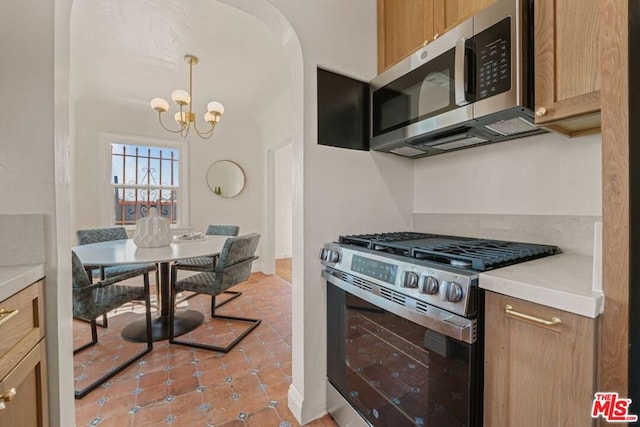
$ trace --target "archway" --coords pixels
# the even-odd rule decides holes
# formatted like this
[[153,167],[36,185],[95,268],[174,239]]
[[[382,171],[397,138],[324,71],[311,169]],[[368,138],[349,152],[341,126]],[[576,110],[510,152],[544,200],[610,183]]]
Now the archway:
[[[71,16],[73,0],[63,0],[55,2],[55,19],[56,51],[55,60],[56,73],[55,94],[56,108],[55,131],[56,169],[58,178],[55,185],[57,198],[56,211],[57,215],[56,232],[60,237],[57,250],[59,255],[57,261],[59,273],[58,283],[71,283],[70,264],[68,253],[71,246],[71,184],[68,178],[73,171],[72,156],[72,142],[69,137],[70,123],[69,104],[70,40]],[[277,35],[288,55],[292,89],[291,93],[292,111],[290,135],[294,148],[295,176],[296,185],[301,188],[303,166],[302,161],[303,95],[302,77],[303,71],[302,50],[294,29],[287,20],[270,2],[263,0],[249,2],[237,0],[221,0],[220,2],[241,10],[255,17]],[[57,330],[52,331],[58,338],[55,353],[51,355],[56,367],[52,368],[53,385],[52,390],[58,389],[50,403],[57,408],[52,411],[52,425],[74,425],[73,399],[68,391],[73,387],[73,367],[71,361],[71,347],[72,337],[69,328],[64,328],[71,323],[71,312],[60,309],[56,315]],[[293,235],[302,235],[302,196],[299,192],[294,194],[293,202],[294,208]],[[66,302],[67,308],[71,299],[71,287],[59,286],[56,292],[57,300]],[[301,248],[294,252],[294,262],[302,263]],[[294,286],[301,286],[294,279]]]

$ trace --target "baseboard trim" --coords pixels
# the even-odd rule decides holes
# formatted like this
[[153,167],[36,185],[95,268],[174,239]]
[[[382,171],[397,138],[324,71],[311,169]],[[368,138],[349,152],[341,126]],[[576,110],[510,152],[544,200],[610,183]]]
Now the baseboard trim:
[[288,406],[290,410],[298,422],[298,423],[302,424],[302,411],[303,397],[298,391],[292,383],[288,390]]
[[291,252],[287,252],[283,253],[278,253],[275,255],[275,259],[289,258],[293,257],[292,256]]

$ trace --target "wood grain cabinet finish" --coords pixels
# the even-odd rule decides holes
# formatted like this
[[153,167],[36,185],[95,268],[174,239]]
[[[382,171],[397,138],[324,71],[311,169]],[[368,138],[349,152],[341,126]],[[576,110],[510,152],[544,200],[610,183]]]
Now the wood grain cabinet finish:
[[595,389],[596,320],[491,292],[486,292],[484,407],[484,426],[500,427],[524,425],[555,427],[581,427],[594,425],[590,415]]
[[383,71],[423,46],[426,41],[432,40],[434,33],[433,4],[435,0],[378,0],[377,4],[378,54],[378,73]]
[[463,21],[469,18],[482,9],[493,3],[496,0],[434,0],[434,27],[435,33],[442,34]]
[[600,126],[600,80],[598,42],[599,32],[599,0],[534,0],[535,104],[536,123],[572,136],[599,131]]
[[471,16],[476,12],[494,2],[496,0],[378,0],[378,72],[380,73],[433,40],[437,37]]
[[45,342],[44,295],[43,280],[31,285],[0,303],[0,427],[48,427],[48,404]]

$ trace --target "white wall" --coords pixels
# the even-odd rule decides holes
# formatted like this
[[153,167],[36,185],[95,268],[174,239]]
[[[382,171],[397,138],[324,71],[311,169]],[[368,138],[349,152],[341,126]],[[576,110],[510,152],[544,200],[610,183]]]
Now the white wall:
[[[322,245],[337,238],[340,233],[369,232],[373,230],[409,228],[411,224],[413,167],[411,162],[400,158],[390,159],[364,152],[357,152],[317,145],[316,70],[317,65],[367,80],[376,74],[376,4],[369,1],[312,0],[301,2],[294,0],[271,0],[283,16],[272,12],[267,3],[224,0],[254,14],[279,34],[284,45],[291,50],[292,65],[293,129],[291,133],[294,154],[293,279],[293,381],[289,394],[289,405],[298,419],[305,423],[326,412],[326,308],[325,285],[320,277],[321,266],[317,256]],[[295,45],[298,40],[302,51],[296,52]],[[298,39],[293,41],[292,30]]]
[[[73,407],[73,376],[58,375],[60,371],[72,372],[71,338],[71,294],[59,293],[58,289],[70,288],[70,255],[68,251],[59,251],[60,247],[69,247],[68,231],[68,153],[66,146],[68,133],[64,123],[60,126],[60,117],[66,117],[66,106],[56,91],[60,88],[65,89],[65,70],[57,68],[58,61],[53,51],[65,42],[64,34],[54,39],[54,3],[30,0],[3,4],[0,17],[2,64],[0,68],[0,92],[11,105],[0,119],[0,191],[2,198],[0,214],[44,213],[46,266],[45,303],[51,425],[73,425],[73,418],[61,413],[60,407]],[[54,92],[54,81],[61,78],[61,85]],[[60,168],[54,168],[54,157],[58,160]],[[64,60],[64,50],[59,56]],[[55,19],[66,20],[64,16]]]
[[291,257],[292,251],[292,229],[293,225],[292,221],[293,195],[293,149],[292,144],[288,144],[274,152],[275,185],[275,258],[286,258]]
[[[212,140],[205,140],[191,136],[188,141],[176,140],[189,145],[190,225],[192,231],[204,231],[209,224],[239,224],[241,233],[261,232],[261,219],[259,213],[263,189],[261,182],[263,165],[258,128],[249,121],[241,121],[232,115],[226,115],[224,120],[217,126]],[[152,110],[125,103],[111,103],[85,99],[79,101],[75,107],[75,162],[74,197],[72,230],[100,226],[98,192],[100,176],[99,156],[100,144],[99,132],[108,132],[127,135],[137,135],[167,139],[173,137],[159,127],[156,114]],[[207,185],[206,174],[212,163],[222,159],[236,161],[243,169],[246,176],[245,189],[235,198],[222,198],[214,194]]]
[[546,134],[513,140],[437,156],[415,160],[414,199],[414,212],[421,213],[519,214],[532,215],[573,215],[598,216],[602,215],[601,194],[601,134],[575,138],[569,138],[556,134]]

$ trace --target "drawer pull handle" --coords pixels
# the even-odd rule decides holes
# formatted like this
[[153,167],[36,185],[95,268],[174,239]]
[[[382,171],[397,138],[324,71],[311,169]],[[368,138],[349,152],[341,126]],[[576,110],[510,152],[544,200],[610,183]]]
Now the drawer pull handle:
[[547,320],[532,316],[522,313],[515,311],[511,305],[507,304],[505,307],[506,314],[519,318],[528,320],[535,323],[541,324],[547,326],[553,326],[561,324],[561,320],[556,317],[552,317],[551,320]]
[[9,402],[10,401],[15,397],[17,393],[15,388],[11,388],[8,392],[4,394],[5,395],[0,394],[0,411],[2,411],[6,409],[6,407],[5,402]]
[[14,316],[18,314],[19,310],[18,309],[12,310],[0,309],[0,326]]

